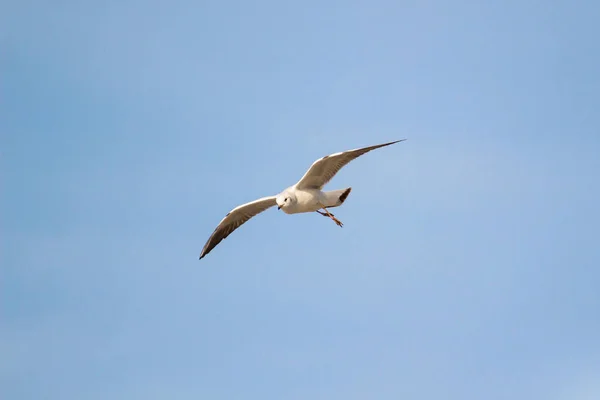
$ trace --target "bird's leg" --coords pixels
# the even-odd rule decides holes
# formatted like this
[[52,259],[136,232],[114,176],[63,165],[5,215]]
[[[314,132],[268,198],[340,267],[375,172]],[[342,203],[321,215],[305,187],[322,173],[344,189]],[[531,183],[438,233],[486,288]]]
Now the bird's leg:
[[[328,217],[330,216],[326,213],[324,213],[318,210],[316,210],[316,212],[326,217]],[[334,216],[334,214],[330,214],[333,216]]]
[[320,213],[323,215],[329,216],[338,226],[342,227],[343,225],[343,223],[336,218],[324,207],[322,207],[326,214],[324,214]]

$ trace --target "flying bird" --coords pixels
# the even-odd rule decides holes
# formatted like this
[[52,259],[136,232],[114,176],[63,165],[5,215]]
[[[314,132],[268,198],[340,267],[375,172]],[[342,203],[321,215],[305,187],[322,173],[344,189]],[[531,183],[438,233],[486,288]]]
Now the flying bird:
[[322,191],[323,187],[338,173],[340,169],[356,158],[370,151],[406,140],[406,139],[327,155],[315,161],[301,179],[294,185],[287,188],[275,196],[264,197],[239,206],[230,211],[221,221],[209,238],[201,251],[199,259],[204,257],[223,240],[243,224],[253,217],[273,206],[288,214],[316,212],[334,221],[340,228],[344,224],[336,218],[328,209],[340,206],[344,203],[351,191],[351,187],[343,189],[328,191]]

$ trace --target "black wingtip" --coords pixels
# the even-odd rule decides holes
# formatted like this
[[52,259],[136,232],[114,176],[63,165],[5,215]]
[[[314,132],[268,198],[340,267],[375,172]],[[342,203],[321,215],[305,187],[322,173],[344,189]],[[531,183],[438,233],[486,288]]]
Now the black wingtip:
[[352,189],[353,188],[349,187],[340,195],[339,200],[343,204],[350,193]]
[[385,143],[381,145],[380,146],[380,147],[387,146],[401,142],[407,140],[405,137],[404,139],[402,139],[386,143]]

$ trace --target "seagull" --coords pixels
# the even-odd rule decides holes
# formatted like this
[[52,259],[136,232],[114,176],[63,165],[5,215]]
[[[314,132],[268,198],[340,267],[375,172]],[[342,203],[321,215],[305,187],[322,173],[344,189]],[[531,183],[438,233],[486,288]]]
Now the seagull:
[[204,257],[223,240],[243,224],[253,217],[275,205],[286,214],[292,214],[312,212],[316,212],[334,221],[340,228],[344,224],[336,218],[328,209],[340,206],[344,203],[351,191],[352,187],[330,191],[322,191],[323,187],[338,173],[340,169],[356,158],[370,151],[397,143],[407,139],[396,141],[340,152],[325,156],[315,161],[301,179],[294,185],[287,188],[275,196],[263,197],[237,207],[232,210],[223,218],[207,241],[200,254],[199,260]]

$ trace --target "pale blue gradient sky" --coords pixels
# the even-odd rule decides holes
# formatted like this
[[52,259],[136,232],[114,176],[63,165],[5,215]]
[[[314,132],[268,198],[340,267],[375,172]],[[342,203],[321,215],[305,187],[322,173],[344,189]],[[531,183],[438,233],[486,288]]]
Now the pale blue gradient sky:
[[[600,78],[600,6],[593,1],[417,2],[283,2],[25,1],[5,3],[0,14],[0,109],[2,176],[2,233],[0,357],[0,397],[4,399],[512,399],[582,400],[600,398]],[[199,251],[219,220],[235,205],[277,192],[296,181],[315,159],[329,153],[402,138],[408,141],[367,155],[344,168],[327,188],[353,187],[353,192],[336,214],[345,224],[343,230],[317,214],[287,216],[273,209],[248,222],[199,262]]]

